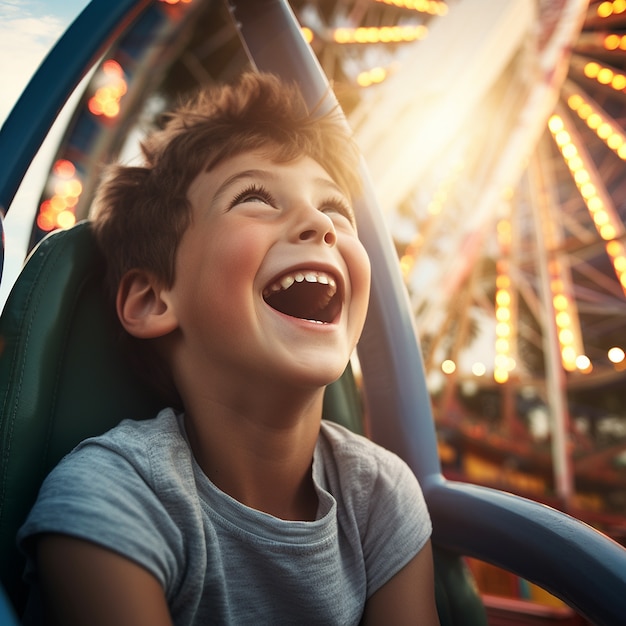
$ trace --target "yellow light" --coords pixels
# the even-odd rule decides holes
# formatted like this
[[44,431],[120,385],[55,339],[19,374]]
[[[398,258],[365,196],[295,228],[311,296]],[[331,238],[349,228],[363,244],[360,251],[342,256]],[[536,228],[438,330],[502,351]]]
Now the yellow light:
[[626,272],[626,257],[622,256],[616,256],[613,260],[613,264],[617,272],[621,273]]
[[100,83],[100,85],[89,99],[87,105],[90,112],[97,116],[104,116],[110,118],[116,117],[119,113],[120,109],[120,101],[127,91],[127,84],[124,78],[124,73],[120,64],[113,59],[109,59],[104,62],[98,75]]
[[496,302],[500,307],[504,307],[509,305],[511,301],[511,297],[508,291],[504,290],[498,290],[496,293]]
[[582,159],[581,161],[580,157],[576,157],[574,158],[570,158],[567,164],[570,170],[575,171],[576,171],[582,168],[583,166]]
[[570,159],[574,157],[578,154],[578,152],[576,148],[573,144],[568,144],[563,147],[562,152],[563,156],[567,159]]
[[563,360],[574,363],[577,355],[575,349],[571,346],[566,346],[562,349],[561,353],[563,358]]
[[611,257],[615,257],[619,255],[623,252],[623,248],[620,242],[615,240],[607,242],[606,247],[607,252]]
[[588,172],[583,169],[579,169],[581,170],[577,170],[574,174],[574,178],[575,182],[579,185],[582,185],[590,181],[590,176]]
[[550,117],[548,124],[550,131],[555,134],[564,129],[563,120],[556,114]]
[[605,67],[600,70],[597,75],[596,80],[600,83],[604,85],[610,84],[614,76],[614,72],[610,69]]
[[584,74],[589,78],[596,78],[601,68],[599,64],[595,62],[590,62],[585,65],[583,70]]
[[78,197],[82,192],[82,184],[76,179],[72,179],[74,180],[68,181],[67,188],[67,195],[74,197]]
[[599,127],[602,122],[602,118],[597,113],[593,113],[588,116],[586,122],[589,128],[594,129],[594,130]]
[[607,144],[609,148],[615,151],[619,149],[624,143],[624,139],[620,134],[614,133],[609,136],[607,140]]
[[565,311],[561,311],[556,314],[555,320],[558,327],[562,328],[566,327],[570,325],[571,321],[570,315]]
[[60,159],[55,162],[52,169],[53,174],[62,178],[67,179],[71,179],[75,174],[76,170],[74,165],[71,161],[64,159]]
[[114,101],[108,101],[103,108],[103,113],[106,117],[111,118],[115,117],[119,114],[120,108],[119,104]]
[[586,183],[580,187],[580,192],[584,199],[585,198],[591,198],[591,197],[596,195],[597,191],[595,186],[591,183]]
[[616,74],[611,82],[611,87],[616,90],[619,91],[623,90],[626,86],[626,76],[620,74]]
[[589,358],[585,355],[580,355],[576,357],[575,362],[576,366],[579,370],[587,373],[591,371],[591,362]]
[[509,377],[509,372],[505,369],[496,368],[494,371],[494,378],[495,382],[502,384],[508,381]]
[[610,34],[605,37],[604,41],[604,45],[605,49],[610,50],[614,50],[618,48],[621,40],[620,36],[614,34]]
[[307,43],[311,43],[313,40],[314,36],[313,31],[309,28],[305,26],[301,28],[301,31]]
[[50,200],[50,207],[52,211],[59,212],[66,208],[66,204],[64,196],[57,195],[55,194]]
[[578,94],[574,94],[568,97],[567,104],[572,110],[577,111],[580,106],[584,104],[583,98]]
[[408,255],[401,256],[400,263],[401,271],[405,277],[408,275],[414,264],[414,260],[412,256]]
[[372,78],[373,82],[378,83],[382,82],[386,78],[387,74],[386,70],[381,67],[375,67],[370,70],[370,74]]
[[601,226],[609,222],[609,216],[607,212],[603,210],[594,213],[593,218],[594,221],[596,225]]
[[587,206],[588,206],[589,210],[593,212],[601,210],[604,206],[602,200],[598,197],[597,196],[589,199]]
[[563,346],[572,344],[574,341],[574,336],[571,330],[567,329],[562,329],[559,333],[559,341]]
[[504,354],[508,352],[510,348],[510,344],[508,340],[504,338],[498,338],[496,341],[495,347],[496,351],[500,354]]
[[612,2],[606,1],[600,4],[597,9],[597,15],[602,18],[606,18],[612,14],[613,10]]
[[562,294],[558,294],[554,296],[553,301],[554,308],[558,311],[565,311],[568,307],[568,300],[566,296]]
[[57,217],[57,223],[59,227],[64,228],[69,228],[76,223],[76,217],[72,212],[68,210],[63,210]]
[[593,111],[592,107],[589,104],[585,103],[578,108],[577,112],[579,116],[581,119],[585,120],[591,115]]
[[336,28],[333,34],[333,37],[336,42],[341,44],[346,43],[350,41],[350,33],[349,29],[345,28]]
[[568,132],[564,130],[561,130],[556,133],[554,138],[557,145],[562,146],[570,142],[571,138]]
[[413,41],[424,38],[427,34],[427,29],[424,25],[410,26],[374,27],[342,28],[335,29],[333,33],[333,38],[336,42],[341,44],[352,43],[358,43],[363,44],[368,43],[406,42]]
[[618,347],[612,347],[607,354],[608,357],[611,362],[617,364],[623,362],[626,357],[624,350]]
[[599,232],[601,237],[606,240],[610,240],[615,238],[616,232],[614,226],[610,224],[606,224],[601,227]]
[[509,357],[505,354],[497,354],[495,357],[494,362],[496,369],[509,370]]
[[496,310],[496,320],[500,322],[507,322],[510,320],[511,314],[509,308],[499,307]]
[[453,360],[447,359],[442,362],[441,367],[442,371],[446,374],[451,374],[455,372],[456,370],[456,365]]
[[597,135],[602,139],[607,139],[613,132],[611,125],[605,122],[604,121],[597,129]]
[[472,373],[476,376],[483,376],[486,372],[486,368],[484,364],[479,362],[477,362],[472,365]]
[[502,338],[510,336],[511,332],[511,329],[509,324],[505,323],[499,323],[497,324],[496,325],[496,336]]
[[505,289],[509,287],[510,285],[510,279],[508,276],[504,275],[499,275],[496,279],[496,287],[500,289]]
[[356,80],[357,84],[362,87],[369,87],[372,83],[369,73],[370,72],[362,72],[357,76]]

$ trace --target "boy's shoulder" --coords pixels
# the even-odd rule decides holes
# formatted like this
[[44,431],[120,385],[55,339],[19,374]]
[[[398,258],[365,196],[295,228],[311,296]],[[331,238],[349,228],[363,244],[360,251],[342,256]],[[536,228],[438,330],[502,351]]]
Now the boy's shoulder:
[[86,447],[98,446],[118,448],[116,447],[138,447],[144,449],[150,446],[158,439],[178,439],[182,437],[178,416],[170,407],[162,410],[155,416],[151,418],[138,420],[134,419],[122,419],[116,426],[101,434],[86,439],[79,443],[72,452],[76,452]]
[[164,409],[152,418],[140,420],[124,419],[113,428],[101,434],[83,440],[53,468],[50,476],[58,480],[71,479],[72,484],[94,480],[111,481],[122,475],[126,485],[135,475],[141,484],[151,484],[154,488],[158,488],[159,479],[166,475],[169,467],[176,466],[178,472],[190,465],[187,442],[180,428],[179,416],[171,409]]
[[344,426],[337,423],[326,420],[321,420],[320,441],[325,445],[330,447],[337,453],[347,456],[353,456],[358,457],[362,455],[368,455],[373,457],[377,461],[385,461],[402,462],[400,458],[394,453],[372,441],[372,440],[363,435],[355,433]]
[[335,472],[352,476],[363,486],[369,482],[371,485],[385,483],[392,485],[397,481],[407,482],[417,486],[417,479],[406,463],[399,456],[362,435],[353,432],[341,425],[322,419],[318,448],[327,472],[333,468]]
[[411,545],[414,549],[406,551],[415,554],[430,536],[431,526],[421,487],[413,471],[399,456],[361,435],[355,434],[339,424],[323,421],[314,462],[314,477],[337,499],[339,520],[355,520],[366,553],[375,552],[379,549],[371,547],[388,540],[390,528],[394,536],[403,536],[398,545]]

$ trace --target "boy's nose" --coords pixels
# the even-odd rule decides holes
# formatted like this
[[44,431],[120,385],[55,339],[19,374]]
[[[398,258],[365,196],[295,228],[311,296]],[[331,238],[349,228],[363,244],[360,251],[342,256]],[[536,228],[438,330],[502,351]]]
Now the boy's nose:
[[334,225],[332,219],[324,213],[316,209],[312,209],[300,222],[298,226],[299,230],[299,240],[303,241],[322,242],[330,246],[335,246],[337,237]]
[[311,229],[302,231],[300,234],[300,240],[305,241],[311,239],[318,239],[323,240],[323,242],[330,246],[334,246],[336,242],[336,234],[333,227],[331,222],[331,228],[324,232],[318,231]]

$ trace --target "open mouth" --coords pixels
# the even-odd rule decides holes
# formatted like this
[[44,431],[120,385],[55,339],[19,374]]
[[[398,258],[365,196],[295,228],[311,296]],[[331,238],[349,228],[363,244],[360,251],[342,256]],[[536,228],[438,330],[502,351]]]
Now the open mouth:
[[284,275],[264,289],[263,297],[267,304],[276,310],[286,315],[322,324],[334,322],[341,309],[341,298],[336,279],[331,275],[325,272],[316,270],[303,270],[289,273]]

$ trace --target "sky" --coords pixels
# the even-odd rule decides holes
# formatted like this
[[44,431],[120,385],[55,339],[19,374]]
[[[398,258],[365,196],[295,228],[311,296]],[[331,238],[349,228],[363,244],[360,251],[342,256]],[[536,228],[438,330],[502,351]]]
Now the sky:
[[[87,4],[89,0],[0,0],[0,126],[4,121],[35,71],[48,52],[66,29]],[[5,237],[5,266],[0,287],[0,308],[4,303],[9,289],[21,267],[32,220],[32,215],[38,201],[41,188],[37,183],[49,166],[54,150],[54,137],[42,150],[4,221]]]
[[0,95],[0,120],[4,121],[15,101],[46,54],[71,22],[87,4],[87,0],[0,0],[0,75],[2,82],[2,91]]

